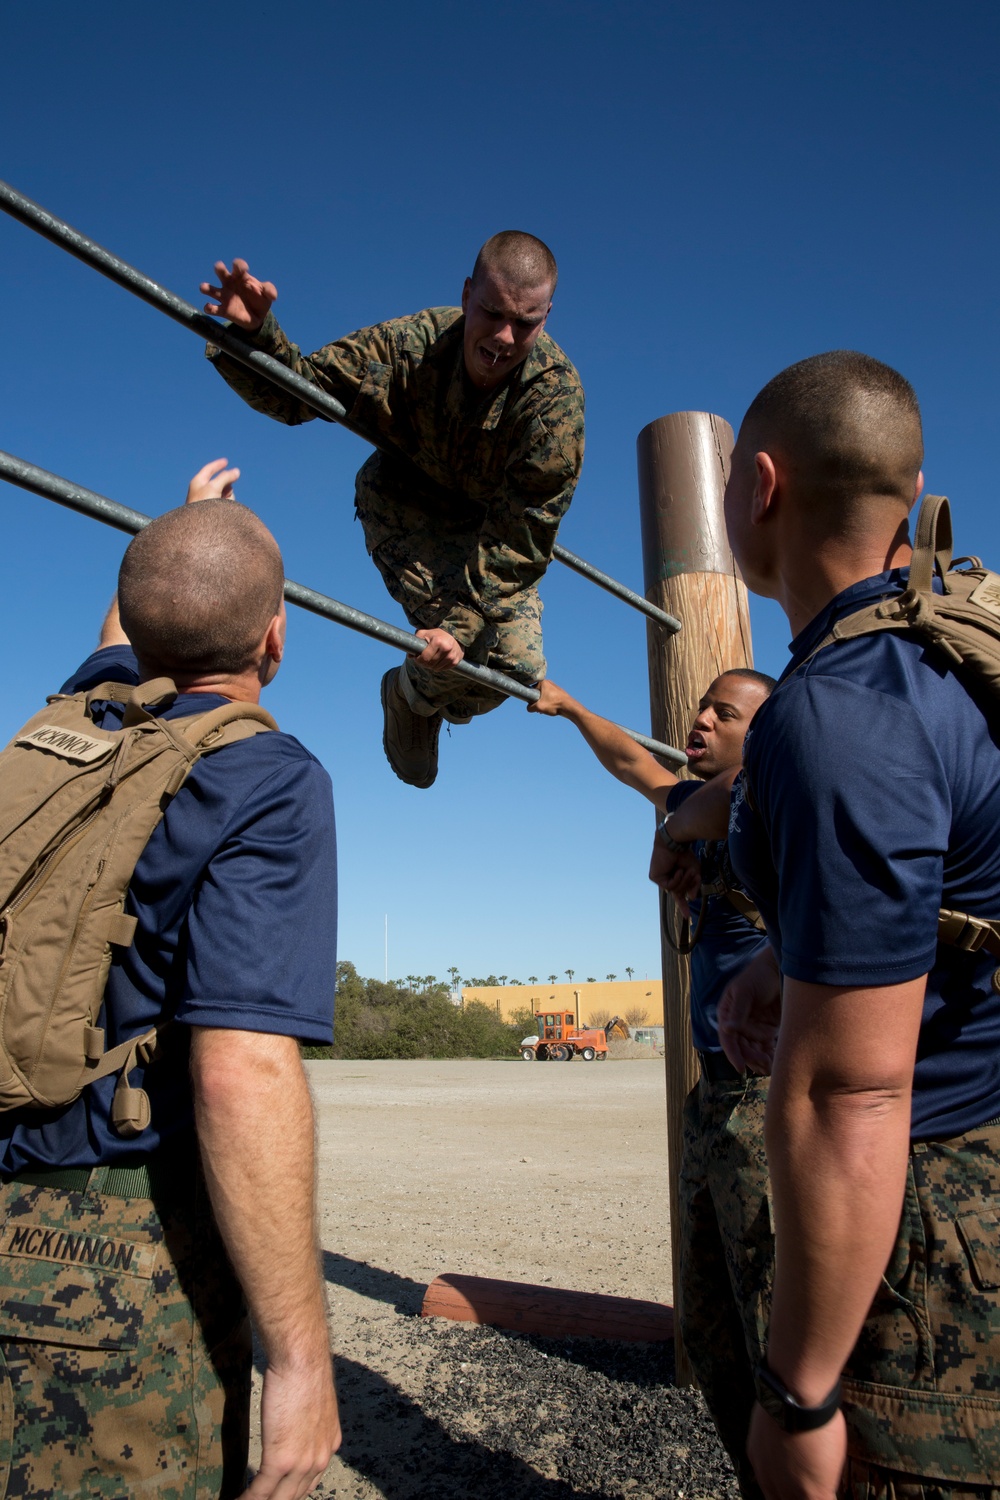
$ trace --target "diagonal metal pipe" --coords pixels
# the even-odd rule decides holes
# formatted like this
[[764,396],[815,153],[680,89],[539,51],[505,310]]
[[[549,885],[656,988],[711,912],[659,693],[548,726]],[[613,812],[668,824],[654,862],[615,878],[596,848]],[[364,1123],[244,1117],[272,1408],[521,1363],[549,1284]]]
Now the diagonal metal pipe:
[[[137,533],[150,522],[150,517],[0,450],[0,479],[129,534]],[[427,644],[411,633],[298,583],[285,579],[284,596],[292,604],[417,657]],[[528,703],[536,702],[539,691],[491,669],[463,661],[454,669],[459,675]],[[683,752],[630,729],[624,729],[631,739],[660,758],[674,765],[687,765],[687,759]]]
[[[342,404],[270,356],[251,348],[224,324],[202,312],[7,184],[0,180],[0,208],[15,219],[30,228],[136,296],[306,404],[327,420],[343,421],[348,415]],[[637,610],[670,634],[680,631],[682,622],[557,543],[553,549],[554,558]]]

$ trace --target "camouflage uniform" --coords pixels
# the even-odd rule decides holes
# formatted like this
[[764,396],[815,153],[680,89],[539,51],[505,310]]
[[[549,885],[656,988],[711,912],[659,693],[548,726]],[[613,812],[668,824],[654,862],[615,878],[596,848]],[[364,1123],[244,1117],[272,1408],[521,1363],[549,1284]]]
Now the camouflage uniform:
[[753,1370],[765,1351],[773,1270],[773,1230],[763,1129],[768,1079],[749,1077],[710,1081],[703,1076],[685,1101],[683,1147],[679,1181],[679,1316],[683,1342],[717,1429],[736,1470],[742,1494],[750,1500],[763,1496],[744,1451],[755,1396]]
[[[463,350],[464,317],[457,308],[434,308],[358,331],[305,358],[270,315],[253,336],[234,326],[231,330],[341,402],[348,412],[344,425],[377,447],[356,478],[356,507],[369,551],[390,592],[416,628],[446,628],[464,648],[467,658],[532,684],[545,675],[537,585],[550,560],[558,526],[572,498],[583,458],[583,391],[576,369],[543,331],[526,360],[493,392],[476,391],[465,372]],[[440,710],[457,723],[496,707],[504,698],[448,673],[430,672],[410,657],[402,683],[412,709],[428,715]],[[255,409],[292,426],[315,418],[315,411],[210,346],[209,353],[224,379]]]
[[841,1382],[851,1461],[842,1491],[851,1500],[932,1500],[938,1496],[1000,1497],[1000,1124],[992,1122],[950,1140],[912,1143],[904,1202],[896,1246]]
[[0,1493],[7,1499],[47,1496],[116,1500],[145,1494],[163,1500],[230,1500],[245,1488],[249,1414],[250,1334],[245,1304],[214,1225],[204,1186],[193,1157],[151,1190],[157,1198],[112,1196],[96,1190],[107,1169],[97,1168],[86,1192],[8,1181],[0,1189],[0,1258]]

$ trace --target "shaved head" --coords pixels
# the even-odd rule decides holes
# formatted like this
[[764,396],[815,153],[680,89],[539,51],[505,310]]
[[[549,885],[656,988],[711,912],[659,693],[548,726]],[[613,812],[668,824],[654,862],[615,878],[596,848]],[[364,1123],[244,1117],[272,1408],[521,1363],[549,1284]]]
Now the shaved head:
[[760,450],[781,454],[798,491],[825,509],[845,511],[856,498],[883,497],[910,505],[923,456],[921,417],[915,391],[893,368],[859,352],[841,350],[818,355],[790,366],[771,380],[759,393],[747,411],[740,434],[743,451]]
[[471,280],[475,285],[485,273],[516,288],[532,288],[547,285],[554,293],[558,275],[556,261],[551,251],[541,240],[526,232],[510,230],[494,234],[480,249],[474,267]]
[[178,672],[239,674],[251,666],[269,624],[281,608],[284,580],[281,553],[269,531],[249,509],[231,500],[212,499],[182,506],[155,519],[134,538],[124,556],[119,575],[118,594],[121,623],[140,661]]

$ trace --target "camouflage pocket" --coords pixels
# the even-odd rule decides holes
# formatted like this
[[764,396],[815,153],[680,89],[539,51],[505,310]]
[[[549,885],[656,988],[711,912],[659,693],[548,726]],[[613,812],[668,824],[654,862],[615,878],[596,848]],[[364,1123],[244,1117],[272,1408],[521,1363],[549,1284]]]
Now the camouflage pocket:
[[0,1340],[31,1340],[94,1349],[136,1349],[145,1322],[159,1250],[135,1223],[124,1226],[105,1222],[91,1200],[81,1193],[52,1193],[36,1189],[31,1199],[19,1198],[0,1229]]
[[1000,1290],[1000,1213],[994,1210],[974,1210],[959,1215],[956,1220],[958,1234],[969,1260],[972,1277],[979,1289],[985,1291]]

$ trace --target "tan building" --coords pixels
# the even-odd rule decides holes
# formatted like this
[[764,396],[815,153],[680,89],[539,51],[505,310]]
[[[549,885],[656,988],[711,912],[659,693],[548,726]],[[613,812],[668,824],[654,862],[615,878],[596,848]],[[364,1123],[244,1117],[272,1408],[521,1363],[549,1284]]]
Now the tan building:
[[580,1023],[603,1025],[613,1016],[621,1016],[632,1028],[663,1025],[662,981],[650,979],[614,982],[511,985],[462,988],[462,1003],[479,1002],[494,1010],[505,1021],[511,1020],[515,1012],[528,1010],[533,1013],[558,1010],[576,1013],[578,1004]]

